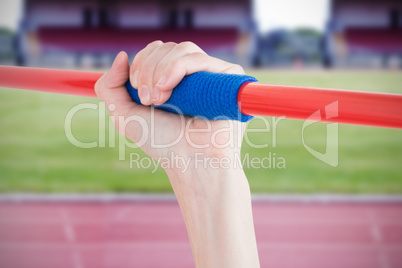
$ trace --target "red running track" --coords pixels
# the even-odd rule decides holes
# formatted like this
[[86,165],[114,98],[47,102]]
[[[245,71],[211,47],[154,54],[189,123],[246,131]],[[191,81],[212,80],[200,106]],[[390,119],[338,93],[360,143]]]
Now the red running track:
[[[102,203],[98,202],[66,203],[24,203],[0,203],[0,267],[9,268],[89,268],[170,267],[181,268],[194,267],[190,246],[177,202],[120,202]],[[394,203],[383,204],[313,203],[283,203],[255,202],[253,205],[257,237],[262,267],[287,268],[391,268],[402,267],[402,204]]]

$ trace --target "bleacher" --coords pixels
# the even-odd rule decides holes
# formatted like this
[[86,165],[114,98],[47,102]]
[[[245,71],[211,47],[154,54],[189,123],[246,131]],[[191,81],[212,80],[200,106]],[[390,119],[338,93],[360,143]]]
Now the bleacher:
[[94,53],[117,52],[122,50],[136,52],[143,48],[149,43],[156,40],[161,40],[165,42],[170,41],[174,42],[191,41],[199,45],[203,50],[207,51],[224,50],[233,54],[238,38],[238,30],[234,28],[176,29],[165,28],[157,29],[145,29],[99,28],[52,28],[48,27],[39,29],[38,34],[40,44],[42,51],[63,51],[83,53],[88,52]]
[[348,28],[345,32],[345,38],[349,51],[366,51],[380,53],[402,53],[402,29],[376,28]]

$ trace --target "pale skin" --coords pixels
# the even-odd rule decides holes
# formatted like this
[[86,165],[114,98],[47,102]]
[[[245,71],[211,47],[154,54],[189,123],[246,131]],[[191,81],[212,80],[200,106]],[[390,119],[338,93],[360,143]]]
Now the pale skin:
[[[244,74],[242,67],[209,56],[193,43],[185,42],[179,44],[154,41],[136,55],[131,65],[126,52],[119,52],[110,70],[99,79],[95,86],[96,93],[104,102],[118,130],[139,145],[147,154],[156,159],[173,153],[192,161],[188,169],[173,164],[165,168],[180,207],[185,222],[193,253],[196,268],[226,267],[230,268],[245,267],[249,268],[260,267],[253,224],[250,191],[247,179],[241,166],[234,166],[235,158],[240,153],[244,127],[243,123],[222,120],[212,121],[188,117],[180,117],[179,115],[155,109],[153,118],[149,104],[162,104],[169,99],[173,89],[186,75],[202,71],[221,73]],[[194,160],[196,154],[215,159],[230,159],[226,164],[227,168],[216,168],[216,165],[196,166]],[[143,106],[133,102],[124,85],[127,80],[137,89]],[[182,138],[167,148],[155,148],[150,141],[152,137],[157,144],[169,144],[181,134],[188,139]],[[129,124],[121,124],[124,120],[134,116],[143,118],[146,126],[133,119]],[[217,135],[213,134],[229,125],[234,126],[231,131],[221,132]],[[227,146],[218,146],[227,143],[231,139],[239,141]],[[155,131],[149,127],[152,119]]]

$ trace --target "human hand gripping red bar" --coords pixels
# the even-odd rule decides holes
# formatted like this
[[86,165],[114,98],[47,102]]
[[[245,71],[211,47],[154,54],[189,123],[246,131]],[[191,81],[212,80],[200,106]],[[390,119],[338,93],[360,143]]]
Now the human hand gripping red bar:
[[[181,87],[182,94],[186,94],[187,89],[191,95],[193,91],[205,93],[208,88],[212,92],[229,91],[237,95],[237,101],[234,108],[239,110],[242,115],[284,117],[290,119],[306,120],[311,119],[311,115],[318,110],[323,109],[331,103],[337,102],[338,108],[336,115],[332,117],[322,116],[319,121],[350,124],[394,128],[402,128],[402,95],[341,90],[289,86],[265,84],[256,82],[249,82],[254,80],[250,79],[235,88],[229,83],[211,89],[211,83],[204,83],[203,78],[217,83],[228,76],[234,76],[235,78],[228,77],[230,83],[233,79],[244,80],[242,75],[214,74],[202,74],[195,77],[187,76],[188,83]],[[104,74],[100,72],[94,72],[48,69],[22,67],[0,66],[0,87],[13,88],[83,96],[96,97],[94,90],[95,83]],[[189,104],[180,100],[176,104],[179,109],[187,111],[187,115],[209,116],[209,111],[202,110],[191,115],[194,103]],[[196,103],[210,102],[217,96],[203,96],[204,99],[197,98]],[[173,91],[171,99],[174,98],[175,91],[182,85],[180,83]],[[224,110],[218,112],[220,116],[227,116]],[[136,90],[131,89],[132,96],[136,94]],[[217,100],[213,103],[219,103],[223,100]]]

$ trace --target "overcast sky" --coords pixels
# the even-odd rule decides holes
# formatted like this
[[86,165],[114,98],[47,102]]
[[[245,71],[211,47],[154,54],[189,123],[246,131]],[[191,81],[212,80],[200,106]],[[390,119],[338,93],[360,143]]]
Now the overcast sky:
[[329,5],[329,0],[254,0],[254,5],[255,17],[260,30],[264,32],[271,29],[278,28],[283,28],[292,29],[300,27],[309,27],[321,30],[325,29],[325,25],[328,17]]
[[[255,16],[259,29],[264,32],[274,28],[286,28],[290,29],[298,27],[311,27],[319,30],[323,30],[328,14],[328,6],[329,0],[254,0],[254,8]],[[22,0],[0,0],[0,27],[6,27],[15,30],[21,15]]]

